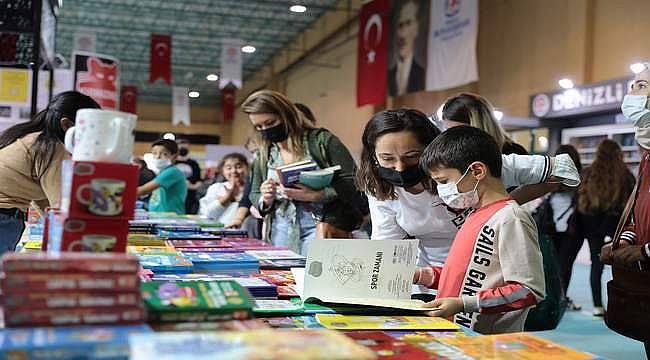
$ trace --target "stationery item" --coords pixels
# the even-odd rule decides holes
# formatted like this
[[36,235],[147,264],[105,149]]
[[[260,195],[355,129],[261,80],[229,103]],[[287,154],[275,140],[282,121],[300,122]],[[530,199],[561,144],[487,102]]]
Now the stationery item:
[[301,171],[299,175],[299,182],[314,190],[321,190],[326,187],[330,185],[337,170],[338,172],[341,168],[340,164],[335,166],[329,167],[324,169],[307,171]]
[[307,171],[314,170],[318,169],[318,165],[314,162],[310,160],[305,160],[303,161],[297,162],[281,166],[276,168],[276,172],[280,183],[285,187],[289,187],[299,183],[299,179],[301,171]]
[[89,219],[76,219],[66,218],[61,214],[53,214],[50,223],[50,227],[48,243],[48,253],[71,252],[110,252],[123,253],[126,247],[128,230],[128,222],[124,220],[109,221]]
[[379,331],[359,331],[355,332],[345,332],[344,334],[355,341],[358,344],[366,347],[374,351],[377,356],[389,358],[393,360],[432,359],[431,355],[426,352],[425,350],[411,344],[398,340],[383,332]]
[[130,339],[132,360],[166,358],[199,360],[206,359],[227,359],[306,360],[333,360],[352,359],[363,360],[376,358],[373,352],[363,346],[357,344],[351,339],[342,334],[335,332],[323,330],[308,330],[300,331],[269,329],[262,329],[240,332],[187,332],[140,334],[131,335]]
[[85,292],[67,291],[36,291],[20,294],[15,294],[5,297],[3,305],[6,310],[11,313],[16,308],[33,309],[43,309],[92,307],[96,308],[105,307],[136,306],[140,305],[140,292],[137,290],[129,291],[118,291],[110,293]]
[[349,315],[327,314],[317,314],[316,318],[319,323],[328,329],[343,330],[457,330],[461,327],[452,322],[443,318],[424,316],[363,316]]
[[19,309],[5,310],[4,315],[5,325],[8,327],[15,327],[24,326],[28,327],[39,326],[98,325],[134,324],[143,323],[145,319],[144,309],[140,306],[132,306],[128,307],[104,307],[82,308],[39,309],[27,308]]
[[65,135],[65,147],[72,155],[72,159],[76,161],[90,161],[129,164],[133,151],[133,147],[135,139],[134,133],[137,116],[133,114],[99,109],[82,109],[77,111],[75,126],[68,129]]
[[24,255],[8,252],[3,255],[2,260],[2,270],[7,273],[18,272],[27,272],[31,273],[38,272],[68,272],[72,273],[79,272],[100,272],[123,273],[136,273],[139,267],[139,263],[136,257],[124,254],[102,253],[76,253],[64,252],[57,254],[50,254],[44,253]]
[[247,291],[240,285],[233,281],[224,280],[211,282],[193,281],[181,281],[171,282],[153,281],[142,284],[142,297],[148,309],[151,320],[166,322],[183,321],[212,321],[236,319],[246,319],[250,317],[253,304]]
[[99,272],[93,273],[25,273],[14,272],[0,280],[3,295],[28,293],[36,291],[82,291],[113,292],[119,290],[137,290],[139,285],[139,279],[136,274],[104,273]]
[[424,303],[418,300],[411,300],[412,277],[415,271],[418,248],[418,240],[378,240],[316,239],[311,243],[304,276],[304,291],[301,296],[305,302],[318,302],[373,306],[387,308],[398,308],[408,310],[429,311],[433,309],[423,307]]

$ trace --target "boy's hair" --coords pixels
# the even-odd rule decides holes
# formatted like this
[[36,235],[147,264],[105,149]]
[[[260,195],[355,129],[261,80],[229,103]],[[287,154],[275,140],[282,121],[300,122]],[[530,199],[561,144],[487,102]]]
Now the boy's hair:
[[164,147],[166,149],[173,155],[174,155],[178,154],[179,150],[177,143],[175,141],[166,139],[162,139],[153,143],[151,147],[160,146]]
[[420,158],[419,162],[422,169],[426,172],[439,167],[453,168],[464,173],[473,162],[479,161],[485,164],[493,177],[501,178],[502,164],[501,152],[494,138],[484,131],[470,126],[457,126],[447,130],[433,140],[426,148]]

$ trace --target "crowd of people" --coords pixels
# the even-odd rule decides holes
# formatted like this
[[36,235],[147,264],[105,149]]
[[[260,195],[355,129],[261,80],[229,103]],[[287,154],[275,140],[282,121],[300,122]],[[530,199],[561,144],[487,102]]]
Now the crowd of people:
[[[372,239],[419,239],[419,265],[413,280],[435,315],[452,318],[485,334],[523,330],[528,312],[550,292],[544,281],[550,277],[540,247],[542,235],[552,239],[556,268],[564,295],[568,289],[575,258],[586,238],[591,252],[591,285],[595,317],[604,315],[601,279],[605,262],[645,268],[650,258],[647,202],[650,184],[647,172],[650,115],[646,71],[638,75],[622,106],[623,114],[638,126],[637,138],[643,153],[638,182],[626,167],[620,146],[610,139],[600,143],[593,164],[582,170],[578,151],[570,145],[561,145],[553,156],[531,155],[508,136],[494,116],[493,106],[480,95],[463,93],[446,100],[438,123],[416,109],[385,110],[376,114],[366,122],[361,140],[363,145],[358,167],[346,146],[330,131],[316,126],[317,120],[307,106],[295,103],[279,92],[264,90],[251,94],[240,106],[255,129],[255,138],[246,146],[255,150],[252,164],[242,153],[227,154],[210,178],[203,177],[198,163],[191,158],[189,141],[158,140],[151,145],[152,163],[133,159],[140,168],[138,195],[152,212],[198,213],[235,228],[242,227],[268,241],[307,256],[311,241],[317,238],[350,238],[365,223],[370,223],[367,235]],[[74,124],[77,109],[99,107],[92,99],[73,91],[55,96],[49,106],[28,123],[16,125],[0,134],[0,251],[13,251],[24,229],[23,217],[30,203],[41,208],[57,204],[60,198],[60,161],[67,156],[62,143],[65,130]],[[316,191],[304,185],[284,186],[278,177],[278,167],[306,160],[314,161],[319,169],[340,165],[329,186]],[[616,240],[616,229],[631,195],[633,200],[632,223],[625,219],[626,231]],[[543,200],[533,216],[520,206],[538,197]],[[570,302],[570,309],[579,309],[581,305]]]

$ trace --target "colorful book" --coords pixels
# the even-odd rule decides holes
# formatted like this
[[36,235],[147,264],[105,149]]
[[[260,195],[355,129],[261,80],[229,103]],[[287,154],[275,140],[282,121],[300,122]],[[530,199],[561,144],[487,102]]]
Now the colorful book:
[[57,254],[40,253],[36,254],[19,254],[11,252],[6,252],[2,258],[2,270],[7,273],[16,272],[58,272],[62,273],[69,272],[75,273],[82,272],[137,273],[139,266],[138,259],[132,256],[128,256],[124,254],[106,253],[95,253],[65,252]]
[[184,331],[241,331],[263,329],[268,329],[269,325],[261,319],[250,319],[248,320],[234,320],[214,322],[192,322],[170,323],[161,323],[153,324],[152,326],[155,330],[160,332],[167,331],[173,331],[177,332]]
[[268,282],[263,279],[254,277],[234,277],[222,274],[158,274],[153,277],[152,280],[163,281],[202,281],[206,282],[211,281],[216,281],[231,280],[236,282],[247,289],[252,296],[256,298],[273,298],[277,297],[277,286]]
[[137,333],[148,333],[152,331],[147,325],[129,325],[127,326],[91,326],[6,329],[2,330],[3,334],[0,338],[0,358],[4,359],[59,360],[100,359],[129,359],[129,335]]
[[364,316],[350,315],[328,314],[317,314],[316,318],[320,324],[329,329],[342,330],[457,330],[461,328],[452,322],[443,318],[424,316]]
[[35,309],[30,307],[17,309],[4,309],[4,316],[5,326],[10,327],[58,326],[83,325],[105,325],[138,324],[143,323],[145,319],[144,309],[139,306],[117,307],[68,308],[50,309]]
[[292,316],[290,317],[274,317],[264,318],[263,320],[266,324],[272,328],[293,329],[323,329],[324,327],[318,323],[314,316]]
[[241,271],[247,271],[250,273],[257,273],[259,268],[259,263],[258,259],[250,255],[243,253],[185,253],[184,256],[194,264],[194,269],[197,271],[228,271],[232,270]]
[[134,255],[138,256],[143,255],[159,255],[178,254],[178,252],[175,248],[171,246],[164,245],[162,246],[127,246],[127,252]]
[[251,250],[244,252],[260,260],[306,260],[306,257],[296,253],[291,250]]
[[142,255],[139,256],[140,262],[143,268],[150,270],[157,274],[169,273],[174,274],[185,274],[192,273],[194,269],[192,261],[187,260],[181,253],[175,253],[176,254]]
[[334,177],[336,171],[339,171],[342,167],[339,165],[334,166],[323,169],[307,171],[301,171],[299,175],[299,182],[314,190],[320,190],[330,185]]
[[323,330],[308,330],[300,331],[268,329],[239,332],[193,332],[171,333],[137,334],[130,336],[131,352],[132,360],[153,359],[161,358],[182,360],[187,359],[193,360],[210,359],[252,359],[281,360],[308,359],[318,360],[323,359],[331,360],[354,359],[360,360],[375,359],[375,353],[342,334],[335,332]]
[[109,293],[66,291],[33,291],[21,294],[15,294],[5,297],[3,305],[5,309],[24,308],[40,309],[47,308],[65,308],[88,307],[105,307],[128,306],[136,306],[140,305],[140,294],[139,290],[133,290],[131,291],[118,291]]
[[379,331],[356,331],[354,332],[345,332],[344,334],[359,344],[371,349],[379,357],[387,357],[393,360],[432,359],[432,356],[423,349],[411,344],[398,340],[383,332]]
[[250,317],[253,304],[248,291],[236,282],[226,280],[213,282],[191,281],[164,282],[156,281],[141,284],[142,296],[149,312],[151,319],[164,322],[185,321],[210,321],[240,319],[246,319]]
[[219,248],[226,248],[233,247],[228,242],[221,240],[206,240],[202,239],[200,240],[168,240],[166,243],[168,246],[176,248],[212,248],[210,247]]
[[279,286],[286,285],[291,285],[295,284],[295,279],[291,271],[287,270],[261,270],[259,274],[252,275],[261,278],[271,283]]
[[253,309],[256,315],[281,314],[298,314],[300,315],[304,313],[304,309],[301,303],[297,303],[290,300],[260,300],[255,300],[255,305]]
[[300,173],[304,171],[309,171],[318,169],[318,165],[314,162],[310,160],[306,160],[281,166],[275,169],[280,183],[286,187],[288,187],[299,183],[300,179]]
[[138,289],[140,281],[137,274],[101,273],[13,273],[0,280],[1,287],[4,295],[28,293],[38,291],[74,291],[113,292],[117,290],[134,290]]
[[133,234],[129,233],[127,241],[129,245],[138,246],[166,246],[165,240],[157,235],[149,234]]
[[306,263],[306,259],[274,259],[276,260],[268,259],[264,259],[259,261],[261,269],[274,270],[287,270],[296,267],[305,267]]

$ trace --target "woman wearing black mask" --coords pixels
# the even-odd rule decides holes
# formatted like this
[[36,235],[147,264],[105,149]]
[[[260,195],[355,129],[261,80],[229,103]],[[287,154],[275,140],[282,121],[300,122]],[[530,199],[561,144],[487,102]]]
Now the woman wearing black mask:
[[[309,242],[318,235],[324,237],[345,237],[361,223],[362,215],[350,202],[357,195],[354,183],[355,164],[349,152],[336,136],[324,129],[315,129],[286,97],[278,92],[263,90],[250,95],[242,105],[242,109],[248,116],[257,131],[258,154],[252,166],[252,189],[250,199],[267,217],[267,237],[274,245],[287,246],[299,253],[307,255]],[[278,183],[276,167],[305,160],[312,160],[321,168],[340,165],[342,170],[336,172],[330,185],[322,190],[313,190],[303,185],[299,184],[294,187],[284,187]]]
[[76,113],[81,108],[101,108],[93,99],[78,92],[71,91],[58,94],[51,101],[46,109],[38,113],[31,121],[15,125],[4,131],[0,136],[0,255],[7,251],[13,251],[24,230],[24,214],[33,200],[41,209],[59,204],[61,188],[61,162],[67,155],[63,144],[65,131],[74,125]]
[[[419,265],[438,265],[443,264],[456,233],[472,209],[454,211],[446,206],[436,194],[432,181],[417,165],[423,150],[440,132],[424,114],[417,110],[401,109],[383,111],[374,115],[366,126],[362,137],[363,147],[357,179],[358,188],[367,193],[369,200],[373,239],[395,239],[414,237],[420,240]],[[572,163],[558,162],[544,156],[503,155],[502,179],[506,185],[513,186],[545,182],[554,174],[558,173],[557,165],[562,164],[561,174],[572,180],[578,179],[577,171]],[[512,196],[519,201],[517,194],[513,192]]]

